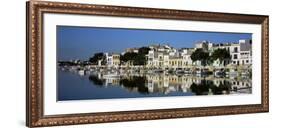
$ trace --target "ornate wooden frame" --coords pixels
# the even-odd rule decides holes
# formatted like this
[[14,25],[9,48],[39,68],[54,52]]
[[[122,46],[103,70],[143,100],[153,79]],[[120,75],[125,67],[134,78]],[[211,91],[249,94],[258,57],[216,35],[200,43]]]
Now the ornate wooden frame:
[[[85,4],[56,2],[36,1],[29,1],[27,4],[27,70],[26,74],[27,76],[27,82],[26,97],[27,101],[26,106],[26,125],[30,127],[81,124],[126,121],[145,120],[189,117],[210,116],[236,114],[248,113],[269,112],[269,17],[264,15],[256,15],[234,14],[210,12],[190,11],[174,10],[147,8],[125,7]],[[261,104],[249,105],[226,106],[214,107],[187,108],[171,109],[151,110],[116,112],[106,112],[98,113],[78,114],[47,116],[43,114],[43,67],[43,58],[42,23],[43,14],[49,12],[53,13],[74,14],[99,15],[125,17],[133,17],[154,18],[169,19],[184,20],[207,21],[239,23],[262,24],[262,64],[261,68],[262,74],[262,93]]]

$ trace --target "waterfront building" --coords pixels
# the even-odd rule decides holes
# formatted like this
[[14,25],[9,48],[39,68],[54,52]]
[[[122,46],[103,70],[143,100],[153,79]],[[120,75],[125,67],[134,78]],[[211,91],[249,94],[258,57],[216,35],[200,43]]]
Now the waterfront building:
[[230,52],[231,59],[227,61],[226,59],[224,62],[220,62],[219,60],[215,60],[213,63],[213,66],[216,67],[220,67],[225,66],[229,64],[234,65],[251,65],[252,63],[252,53],[251,49],[252,47],[251,40],[239,40],[239,42],[237,43],[232,42],[230,43],[216,44],[206,41],[199,42],[195,44],[195,48],[200,48],[204,50],[204,51],[208,51],[210,54],[210,55],[217,49],[225,49]]
[[242,65],[251,65],[252,63],[252,44],[251,40],[239,40],[240,48],[240,60]]
[[240,65],[240,45],[237,43],[233,43],[228,46],[225,47],[228,47],[231,57],[231,62],[229,62],[235,65]]
[[183,64],[183,60],[182,57],[178,56],[170,56],[169,61],[169,67],[173,69],[177,69],[182,68]]
[[185,68],[183,69],[188,68],[191,66],[192,66],[193,62],[191,58],[191,56],[195,49],[193,48],[184,48],[180,49],[180,54],[182,57],[182,68]]
[[115,68],[119,67],[120,63],[120,54],[114,53],[105,53],[106,57],[107,66],[110,67],[115,67]]
[[176,55],[177,50],[168,45],[150,45],[149,47],[150,49],[147,56],[147,65],[145,65],[149,68],[162,68],[169,67],[169,62],[171,54],[172,55]]
[[[187,69],[192,67],[193,66],[198,66],[198,67],[202,66],[200,61],[193,62],[191,58],[192,53],[197,49],[202,49],[212,55],[213,52],[218,49],[226,49],[230,54],[231,58],[228,60],[223,60],[223,62],[220,62],[220,60],[214,60],[214,61],[211,66],[215,67],[220,68],[230,65],[238,66],[243,65],[251,65],[252,63],[252,53],[251,49],[252,47],[251,40],[239,40],[239,42],[234,42],[224,43],[218,44],[207,41],[202,41],[195,44],[194,48],[184,48],[178,49],[174,48],[169,45],[159,45],[161,44],[155,45],[151,45],[147,47],[151,48],[146,56],[147,61],[146,66],[147,68],[160,69]],[[118,54],[111,54],[107,53],[106,55],[107,61],[107,65],[110,67],[115,67],[120,65],[120,55]],[[138,48],[129,48],[124,51],[124,53],[129,52],[138,53]]]
[[[223,66],[228,64],[237,65],[251,65],[252,63],[252,47],[251,40],[239,40],[239,42],[237,43],[228,43],[221,45],[217,45],[213,47],[213,50],[219,48],[224,48],[228,50],[231,56],[231,60],[225,63]],[[219,65],[215,65],[213,66],[217,66]],[[215,62],[214,64],[216,64]]]
[[151,46],[147,56],[147,65],[145,65],[149,68],[154,68],[171,69],[175,69],[173,70],[179,69],[183,69],[188,68],[194,64],[196,64],[200,65],[200,62],[192,62],[191,55],[193,51],[194,53],[195,48],[183,48],[178,50],[171,47],[167,45],[162,45],[164,46],[158,45],[153,45]]

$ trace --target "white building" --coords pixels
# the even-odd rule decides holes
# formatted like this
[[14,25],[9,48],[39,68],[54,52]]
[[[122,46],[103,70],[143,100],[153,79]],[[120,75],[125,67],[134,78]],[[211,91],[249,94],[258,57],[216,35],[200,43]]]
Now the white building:
[[115,67],[115,68],[119,67],[120,63],[120,55],[115,53],[105,53],[106,57],[106,62],[108,67]]
[[252,44],[251,40],[239,40],[240,48],[240,63],[243,65],[251,65],[252,63]]
[[237,43],[231,43],[217,44],[213,44],[212,48],[210,48],[208,49],[210,53],[217,49],[225,49],[230,52],[231,60],[229,62],[221,63],[218,60],[214,61],[213,66],[223,66],[228,64],[237,65],[248,65],[252,64],[252,50],[251,52],[252,47],[251,40],[239,40],[239,42]]
[[191,57],[192,52],[194,49],[189,48],[185,48],[178,50],[171,47],[167,45],[162,45],[164,46],[158,45],[150,46],[150,50],[151,49],[148,53],[147,58],[147,67],[152,68],[162,68],[164,69],[171,68],[175,69],[180,68],[185,68],[188,66],[192,65],[192,61],[190,55]]
[[252,63],[252,50],[251,52],[252,47],[251,40],[239,40],[239,42],[237,43],[228,43],[216,44],[206,41],[199,42],[195,44],[195,48],[183,48],[178,50],[168,45],[151,45],[149,48],[152,50],[149,50],[147,57],[147,67],[152,68],[161,68],[165,69],[170,68],[188,68],[193,65],[201,66],[201,65],[200,61],[193,62],[191,58],[192,53],[197,49],[202,49],[205,51],[210,53],[210,55],[217,49],[225,49],[230,52],[231,59],[229,60],[225,60],[221,63],[218,59],[213,62],[213,66],[218,67],[220,67],[225,66],[230,64],[233,65],[251,65]]
[[175,55],[177,51],[177,50],[173,48],[168,45],[151,45],[148,47],[152,50],[149,50],[147,57],[147,67],[152,68],[164,68],[169,66],[169,61],[170,55]]

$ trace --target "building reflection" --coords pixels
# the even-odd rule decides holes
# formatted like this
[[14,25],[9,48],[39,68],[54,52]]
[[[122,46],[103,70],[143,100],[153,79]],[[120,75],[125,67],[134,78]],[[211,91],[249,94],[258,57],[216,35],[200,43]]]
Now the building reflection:
[[129,91],[137,92],[143,94],[150,94],[154,93],[163,94],[167,94],[175,92],[187,93],[191,93],[195,95],[210,95],[231,94],[244,93],[249,94],[251,93],[252,83],[250,79],[242,78],[232,78],[234,79],[226,78],[216,78],[211,75],[206,77],[200,77],[183,75],[161,74],[145,74],[131,75],[127,74],[123,75],[118,75],[110,74],[112,75],[97,74],[93,75],[93,74],[89,76],[89,79],[94,85],[102,87],[113,86],[117,86],[125,89]]

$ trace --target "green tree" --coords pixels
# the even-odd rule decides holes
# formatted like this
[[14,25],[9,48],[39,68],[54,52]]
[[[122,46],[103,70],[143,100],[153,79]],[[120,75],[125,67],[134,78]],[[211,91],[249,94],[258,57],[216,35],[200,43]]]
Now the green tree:
[[146,56],[148,53],[150,49],[149,47],[143,47],[139,48],[139,51],[137,57],[135,59],[137,60],[134,61],[134,65],[145,65],[147,63]]
[[212,54],[211,56],[212,60],[217,60],[218,59],[221,65],[222,62],[225,66],[225,63],[224,62],[231,59],[231,56],[228,50],[224,49],[216,49]]
[[90,62],[97,65],[99,60],[103,61],[101,63],[103,66],[106,62],[106,55],[105,57],[104,53],[100,52],[101,53],[96,53],[91,57],[89,58],[89,62]]
[[134,60],[133,64],[136,65],[145,65],[146,63],[146,59],[144,54],[138,54],[134,59]]
[[138,53],[130,52],[128,52],[121,56],[120,59],[122,62],[126,62],[130,61],[134,64],[132,65],[145,65],[146,63],[146,57],[145,57],[148,53],[150,49],[151,48],[146,47],[142,47],[138,49]]
[[209,63],[210,59],[209,53],[204,51],[203,49],[197,49],[192,53],[191,57],[192,61],[200,61],[201,62],[203,66],[205,66]]
[[149,47],[141,47],[141,49],[140,47],[138,51],[140,51],[137,53],[141,54],[145,54],[144,55],[148,54],[148,53],[150,49]]
[[134,61],[136,57],[138,54],[133,52],[128,52],[123,55],[121,55],[120,60],[124,62],[133,61]]

